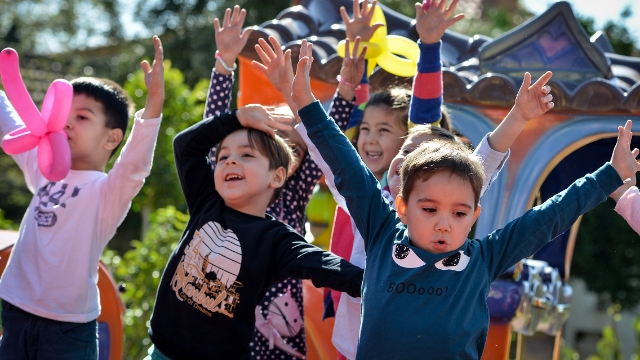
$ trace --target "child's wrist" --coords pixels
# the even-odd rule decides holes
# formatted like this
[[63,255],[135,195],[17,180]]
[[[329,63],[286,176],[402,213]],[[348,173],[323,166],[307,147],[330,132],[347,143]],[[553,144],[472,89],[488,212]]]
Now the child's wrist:
[[[236,61],[237,55],[224,54],[216,50],[215,56],[216,60],[216,70],[224,70],[221,72],[230,74],[237,69]],[[222,71],[217,71],[220,72]]]

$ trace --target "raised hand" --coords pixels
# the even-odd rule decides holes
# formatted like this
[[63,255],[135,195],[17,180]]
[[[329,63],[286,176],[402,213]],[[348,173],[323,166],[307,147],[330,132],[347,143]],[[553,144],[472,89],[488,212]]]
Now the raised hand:
[[252,128],[266,133],[272,137],[275,137],[275,130],[289,131],[293,128],[288,124],[291,120],[290,116],[283,115],[274,113],[275,108],[259,105],[246,105],[237,110],[236,115],[240,123],[243,127]]
[[544,74],[531,86],[531,74],[526,71],[523,82],[516,97],[514,109],[515,115],[519,116],[520,120],[525,122],[542,115],[554,107],[553,98],[550,92],[550,87],[546,84],[551,78],[553,74],[549,71]]
[[316,100],[311,90],[310,83],[310,71],[313,60],[312,49],[312,44],[307,42],[306,40],[303,40],[300,49],[300,56],[292,86],[292,93],[291,98],[299,110],[310,104]]
[[446,6],[447,0],[431,0],[430,6],[426,9],[422,3],[415,3],[416,13],[416,29],[419,35],[421,43],[428,44],[433,44],[439,42],[447,28],[464,18],[464,14],[461,13],[451,17],[459,0],[453,0],[449,6]]
[[628,119],[624,127],[620,126],[618,128],[619,135],[612,154],[611,163],[616,170],[623,181],[626,181],[631,178],[635,178],[636,172],[640,170],[640,165],[637,160],[638,155],[640,151],[637,148],[631,151],[631,140],[633,135],[631,130],[632,126],[632,121]]
[[146,86],[148,92],[145,109],[142,115],[142,119],[153,118],[158,118],[161,114],[164,101],[164,74],[163,51],[162,44],[158,36],[153,35],[153,40],[155,51],[155,57],[151,66],[148,61],[145,60],[141,62],[141,67],[144,73],[145,86]]
[[343,5],[340,9],[340,14],[345,25],[347,39],[354,41],[359,35],[362,41],[369,41],[374,32],[380,27],[385,25],[382,23],[370,24],[374,13],[374,10],[377,5],[377,0],[373,0],[370,7],[367,2],[363,2],[363,6],[361,11],[358,0],[353,0],[353,19],[349,18],[346,10]]
[[366,45],[360,49],[360,37],[356,37],[352,52],[351,50],[350,41],[347,37],[345,47],[345,55],[340,73],[341,81],[338,87],[338,91],[341,97],[348,100],[354,99],[355,94],[355,90],[363,76],[365,69],[365,57],[367,49]]
[[262,62],[253,61],[252,65],[264,74],[275,88],[287,99],[291,93],[291,88],[293,80],[293,71],[291,63],[291,50],[283,52],[281,46],[273,36],[269,36],[269,41],[273,47],[273,49],[264,39],[260,38],[255,46],[256,51]]
[[[246,44],[252,29],[250,28],[242,29],[246,16],[246,10],[241,8],[237,4],[232,10],[228,8],[225,11],[222,27],[218,18],[214,19],[215,40],[218,52],[224,62],[228,67],[235,63],[237,57]],[[217,61],[216,69],[219,73],[228,74],[230,73]]]

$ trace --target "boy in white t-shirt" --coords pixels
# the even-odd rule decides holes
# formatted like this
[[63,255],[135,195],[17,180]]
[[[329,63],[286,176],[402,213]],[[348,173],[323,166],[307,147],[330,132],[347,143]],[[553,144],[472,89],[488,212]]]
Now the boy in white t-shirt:
[[[13,156],[23,172],[28,188],[35,194],[20,225],[19,236],[0,282],[3,336],[0,342],[0,358],[98,359],[97,320],[100,310],[97,285],[98,275],[98,262],[104,248],[126,216],[133,198],[141,188],[150,172],[155,144],[161,120],[164,98],[163,49],[159,38],[154,35],[155,58],[152,65],[145,61],[141,63],[148,93],[145,109],[136,113],[132,131],[119,157],[108,174],[104,172],[108,161],[123,140],[132,108],[128,97],[121,87],[109,80],[93,78],[80,78],[72,81],[74,92],[71,110],[64,130],[67,134],[71,153],[71,169],[66,178],[58,182],[52,182],[43,177],[38,169],[36,149]],[[4,94],[0,91],[0,137],[22,126],[22,122]]]

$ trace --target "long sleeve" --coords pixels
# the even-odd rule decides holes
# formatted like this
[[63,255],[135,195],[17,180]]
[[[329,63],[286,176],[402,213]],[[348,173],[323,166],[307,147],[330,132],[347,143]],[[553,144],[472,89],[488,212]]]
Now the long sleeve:
[[134,124],[130,134],[112,168],[108,173],[105,186],[102,191],[102,208],[101,221],[98,228],[104,231],[104,235],[100,237],[105,242],[101,245],[106,245],[113,235],[113,231],[121,224],[125,217],[131,204],[132,199],[136,196],[144,184],[146,178],[151,172],[152,163],[158,132],[160,128],[162,117],[146,119],[139,118],[145,109],[141,109],[134,115]]
[[488,134],[483,137],[483,139],[474,151],[474,154],[480,158],[485,172],[486,178],[481,191],[481,197],[487,192],[491,185],[498,176],[509,156],[509,150],[505,153],[499,152],[491,148],[488,142]]
[[423,44],[419,41],[420,55],[417,72],[413,82],[412,95],[409,112],[409,119],[412,124],[421,124],[434,123],[441,119],[441,108],[443,97],[442,65],[440,55],[441,42],[433,44]]
[[637,233],[640,234],[640,192],[637,186],[633,186],[626,191],[621,197],[616,204],[615,211],[622,216]]
[[363,277],[363,270],[330,252],[321,249],[308,243],[296,233],[291,232],[281,235],[282,240],[276,243],[275,255],[281,279],[290,276],[302,279],[311,279],[315,287],[327,287],[337,291],[345,292],[354,297],[360,297]]
[[[370,242],[375,238],[374,234],[389,223],[395,224],[396,216],[394,211],[390,210],[388,203],[383,199],[379,183],[360,158],[355,149],[333,121],[328,118],[320,103],[317,101],[299,110],[299,115],[307,129],[309,137],[315,145],[335,177],[335,184],[340,194],[344,197],[348,210],[365,241]],[[366,249],[369,243],[364,243]]]
[[175,159],[178,175],[184,196],[191,214],[197,211],[197,207],[213,196],[218,196],[213,180],[213,173],[208,156],[210,149],[224,139],[229,133],[241,129],[241,125],[234,112],[224,113],[204,120],[184,130],[175,137],[173,142]]
[[480,241],[484,249],[491,281],[523,258],[530,256],[544,245],[570,228],[580,215],[590,210],[600,203],[606,200],[609,194],[622,185],[622,181],[616,171],[610,163],[607,163],[596,171],[577,180],[565,190],[547,200],[542,204],[533,208],[501,229],[495,231]]
[[[320,153],[308,136],[304,124],[300,124],[295,127],[308,147],[308,152],[315,163],[325,177],[325,182],[337,203],[341,207],[348,212],[344,198],[339,193],[335,187],[333,174],[329,167],[320,154]],[[336,92],[330,108],[329,117],[333,119],[342,132],[344,132],[349,122],[350,117],[355,105],[353,101],[346,100],[340,96],[338,92]]]
[[232,97],[233,81],[233,74],[225,75],[218,73],[214,68],[212,71],[208,94],[205,106],[204,118],[208,118],[229,111],[229,105]]

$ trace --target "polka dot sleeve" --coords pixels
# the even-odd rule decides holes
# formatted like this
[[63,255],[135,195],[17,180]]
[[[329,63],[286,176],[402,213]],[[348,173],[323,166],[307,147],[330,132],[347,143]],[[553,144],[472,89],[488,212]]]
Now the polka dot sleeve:
[[212,72],[209,90],[205,106],[204,118],[206,118],[229,111],[229,107],[233,85],[233,74],[229,75],[223,75],[216,72],[215,67]]
[[[228,112],[231,98],[231,94],[233,86],[233,73],[229,75],[224,75],[216,72],[215,67],[212,71],[209,89],[204,111],[203,118],[208,118],[218,114]],[[213,159],[216,151],[214,146],[209,153],[210,158]],[[215,169],[215,161],[211,160],[211,167]]]

